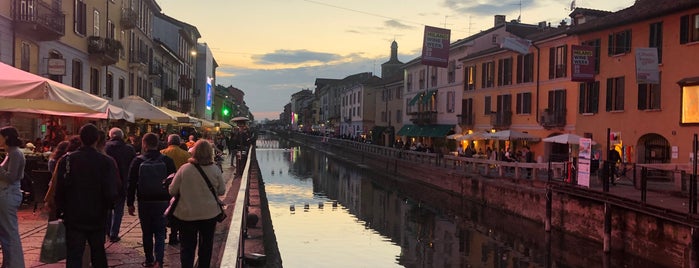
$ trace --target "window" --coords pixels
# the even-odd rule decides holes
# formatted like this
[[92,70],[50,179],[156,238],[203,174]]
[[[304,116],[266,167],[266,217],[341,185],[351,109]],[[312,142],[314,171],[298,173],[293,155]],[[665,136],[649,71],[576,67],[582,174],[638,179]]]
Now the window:
[[486,115],[490,115],[492,113],[491,102],[491,96],[485,96],[484,101],[484,114]]
[[558,90],[553,90],[549,91],[548,98],[548,109],[549,109],[551,113],[561,115],[561,114],[565,114],[566,106],[566,92],[563,88]]
[[682,16],[680,19],[680,44],[685,44],[691,42],[695,42],[699,41],[699,14],[691,14],[693,15]]
[[599,81],[592,82],[580,83],[579,94],[579,114],[594,114],[598,112],[599,96]]
[[613,55],[617,55],[631,52],[631,30],[626,30],[620,32],[614,33],[609,35],[608,46],[608,55],[612,56]]
[[482,77],[482,88],[489,88],[494,86],[494,62],[490,62],[482,63],[482,72],[483,70]]
[[407,75],[406,82],[406,87],[408,91],[408,92],[412,91],[413,87],[412,89],[413,84],[412,83],[413,77],[412,73],[408,73]]
[[30,72],[30,60],[31,48],[29,43],[23,42],[21,44],[21,54],[20,65],[20,69],[25,71]]
[[100,36],[100,13],[98,10],[94,10],[93,15],[93,36]]
[[461,123],[465,125],[473,125],[475,117],[473,113],[473,101],[472,97],[467,99],[462,99],[462,100]]
[[513,84],[512,83],[512,74],[513,60],[510,56],[510,58],[500,59],[498,61],[498,86],[509,85]]
[[119,94],[118,98],[120,99],[125,97],[125,80],[122,76],[122,78],[119,78],[118,86]]
[[381,121],[383,122],[387,122],[387,115],[386,111],[382,111],[381,114]]
[[95,68],[91,68],[90,71],[90,93],[99,96],[100,90],[100,72],[99,70]]
[[505,114],[511,112],[512,110],[512,98],[510,94],[507,94],[503,95],[498,95],[497,98],[497,113],[501,114]]
[[113,82],[114,84],[113,78],[113,74],[110,72],[109,71],[106,75],[106,85],[105,89],[106,89],[105,95],[110,98],[113,97]]
[[402,112],[399,108],[399,110],[397,110],[395,114],[396,116],[396,123],[401,123],[402,121]]
[[653,47],[657,48],[658,59],[658,63],[662,63],[662,39],[663,35],[662,31],[663,23],[661,22],[656,22],[658,23],[654,23],[650,24],[649,43],[649,47]]
[[600,72],[600,67],[601,47],[601,41],[600,39],[597,39],[589,41],[585,42],[582,42],[582,45],[586,46],[590,46],[594,48],[593,51],[593,55],[595,62],[595,74],[599,74]]
[[476,86],[476,65],[472,65],[465,68],[465,79],[466,81],[464,90],[475,90]]
[[432,87],[436,87],[438,83],[438,68],[436,67],[432,67],[430,71],[430,86]]
[[531,114],[532,102],[532,94],[529,92],[525,92],[523,93],[518,93],[516,96],[516,113],[519,114]]
[[607,81],[606,104],[606,111],[624,111],[624,77],[617,77],[615,78],[608,78]]
[[455,92],[451,91],[450,91],[448,92],[447,93],[447,113],[454,113],[455,109]]
[[396,93],[395,95],[395,99],[401,99],[402,97],[402,93],[403,89],[402,87],[398,87],[395,92]]
[[[62,56],[59,51],[51,50],[48,55],[50,59],[62,59]],[[63,82],[63,77],[65,74],[65,73],[61,75],[50,75],[49,73],[48,78],[51,80],[61,83]]]
[[562,46],[554,47],[550,48],[549,57],[549,79],[553,79],[557,78],[566,77],[567,69],[567,60],[566,62],[567,54],[567,46]]
[[638,84],[638,110],[657,110],[661,109],[661,83],[657,84]]
[[82,35],[86,35],[87,27],[87,8],[86,3],[82,0],[75,0],[74,5],[74,30],[76,34]]
[[448,68],[448,72],[447,76],[448,80],[448,83],[454,83],[456,79],[455,78],[455,73],[456,65],[454,60],[453,60],[449,62]]
[[517,83],[524,83],[533,82],[534,72],[534,57],[533,52],[525,55],[517,55]]
[[108,20],[107,23],[107,32],[106,37],[112,39],[116,39],[115,33],[116,35],[116,29],[114,23],[111,21],[113,20]]
[[72,85],[73,87],[78,89],[82,89],[82,65],[81,61],[73,60],[72,65]]
[[419,89],[424,89],[425,87],[425,70],[423,69],[419,71]]

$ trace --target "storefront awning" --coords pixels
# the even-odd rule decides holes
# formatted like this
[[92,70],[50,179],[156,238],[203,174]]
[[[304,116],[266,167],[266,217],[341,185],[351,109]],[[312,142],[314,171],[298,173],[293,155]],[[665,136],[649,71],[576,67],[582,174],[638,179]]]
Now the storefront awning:
[[437,124],[433,125],[426,125],[422,126],[414,125],[405,125],[401,128],[397,134],[398,136],[419,137],[445,137],[449,131],[453,129],[454,125],[442,125]]
[[419,99],[420,99],[423,94],[424,93],[420,93],[416,94],[411,100],[410,99],[409,106],[415,105]]

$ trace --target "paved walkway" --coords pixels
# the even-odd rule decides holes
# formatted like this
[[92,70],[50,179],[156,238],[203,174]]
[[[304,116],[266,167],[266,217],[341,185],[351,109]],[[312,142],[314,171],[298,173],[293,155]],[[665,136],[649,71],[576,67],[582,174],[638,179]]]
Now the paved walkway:
[[[125,210],[120,233],[121,241],[114,243],[108,241],[105,245],[109,267],[142,267],[141,263],[145,261],[145,256],[143,252],[142,244],[140,223],[137,216],[130,216]],[[26,267],[65,267],[65,260],[54,264],[46,264],[39,262],[39,258],[42,242],[45,234],[48,217],[46,212],[39,210],[33,214],[33,205],[22,205],[18,214],[20,235],[22,240]],[[224,177],[227,181],[226,197],[231,193],[237,193],[239,185],[238,180],[233,180],[234,168],[229,166],[230,160],[227,158],[223,165]],[[165,263],[164,267],[180,267],[179,254],[179,246],[166,245],[165,252]],[[228,228],[222,224],[218,224],[216,232],[216,236],[223,236],[224,238]],[[0,254],[0,264],[3,258]]]

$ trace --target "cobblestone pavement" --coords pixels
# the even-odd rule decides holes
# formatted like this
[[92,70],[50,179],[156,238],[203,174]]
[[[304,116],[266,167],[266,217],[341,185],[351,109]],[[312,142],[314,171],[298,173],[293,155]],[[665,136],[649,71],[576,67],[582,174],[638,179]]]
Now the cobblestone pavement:
[[[18,213],[19,223],[19,229],[23,248],[26,267],[65,267],[65,260],[52,264],[47,264],[39,262],[39,257],[42,243],[46,230],[48,215],[40,206],[35,214],[33,205],[22,204]],[[132,267],[142,267],[141,263],[145,262],[145,256],[142,248],[140,223],[137,216],[130,216],[125,210],[120,232],[121,241],[113,243],[107,240],[105,245],[109,267],[129,268]],[[180,267],[179,254],[179,246],[168,245],[166,240],[164,267]],[[227,196],[229,192],[238,192],[237,186],[233,181],[234,168],[224,164],[231,162],[228,160],[223,164],[224,177],[227,181]],[[228,229],[223,226],[217,226],[216,235],[220,236],[222,232],[224,237]],[[3,258],[0,254],[0,264]]]

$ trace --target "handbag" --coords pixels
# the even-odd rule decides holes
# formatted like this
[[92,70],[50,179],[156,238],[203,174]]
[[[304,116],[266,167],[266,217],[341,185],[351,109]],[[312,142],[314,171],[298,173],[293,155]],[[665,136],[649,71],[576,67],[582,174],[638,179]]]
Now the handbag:
[[47,228],[41,248],[40,257],[40,261],[44,263],[55,263],[61,260],[66,259],[67,250],[66,241],[66,233],[65,226],[62,220],[58,220],[49,222]]
[[217,203],[218,204],[221,211],[215,218],[217,222],[221,222],[227,218],[227,216],[224,211],[222,202],[219,200],[211,183],[208,177],[203,170],[200,165],[196,164],[194,164],[194,165],[200,173],[204,179],[207,184],[208,187]]
[[169,206],[166,209],[164,213],[165,219],[166,217],[167,226],[173,228],[171,227],[176,227],[179,225],[180,221],[174,214],[174,212],[178,203],[180,198],[180,194],[178,194],[170,198]]

